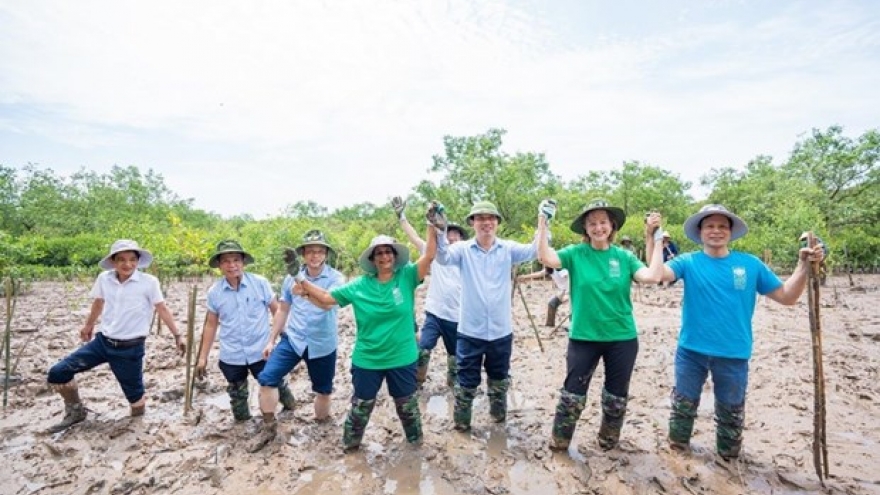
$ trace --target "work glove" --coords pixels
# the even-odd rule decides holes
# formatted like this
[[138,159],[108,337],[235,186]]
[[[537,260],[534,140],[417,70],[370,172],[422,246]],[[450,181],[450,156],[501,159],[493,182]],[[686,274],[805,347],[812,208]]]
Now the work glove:
[[283,249],[283,258],[286,268],[287,273],[293,277],[296,282],[300,282],[306,278],[300,273],[301,263],[294,249],[288,247]]
[[545,199],[540,202],[538,210],[539,215],[544,215],[548,222],[555,216],[557,209],[557,204],[555,200],[551,199]]
[[393,209],[399,220],[406,220],[405,211],[406,205],[406,201],[399,196],[394,196],[391,201],[391,205]]
[[447,227],[447,220],[445,214],[445,209],[443,205],[437,201],[430,201],[426,214],[426,218],[429,224],[433,225],[437,229],[445,232]]

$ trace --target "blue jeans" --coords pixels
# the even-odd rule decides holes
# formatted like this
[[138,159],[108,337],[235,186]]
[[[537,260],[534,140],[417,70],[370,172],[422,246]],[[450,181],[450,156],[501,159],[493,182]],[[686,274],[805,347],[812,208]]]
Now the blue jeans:
[[675,358],[675,392],[694,402],[699,401],[703,386],[709,373],[711,373],[714,388],[715,400],[726,406],[740,406],[744,404],[748,382],[749,361],[745,359],[738,359],[709,356],[701,353],[678,347]]
[[259,375],[258,380],[261,386],[272,387],[279,387],[287,374],[291,372],[303,359],[306,364],[313,391],[318,394],[328,395],[332,393],[335,374],[337,353],[335,349],[331,354],[317,358],[309,358],[307,347],[302,356],[297,353],[286,336],[282,334],[281,338],[269,357],[263,370]]
[[394,399],[408,397],[415,393],[417,389],[416,375],[417,361],[409,365],[401,367],[381,370],[365,369],[352,365],[351,372],[355,398],[362,400],[371,400],[376,398],[383,381],[387,381],[387,387],[390,396]]
[[488,341],[467,336],[459,335],[457,341],[456,359],[459,370],[458,380],[461,387],[473,389],[479,386],[481,382],[481,368],[485,367],[488,379],[495,380],[503,380],[508,378],[512,351],[513,334],[493,341]]
[[89,370],[103,363],[108,363],[114,376],[119,384],[129,403],[135,403],[143,397],[145,391],[143,381],[143,360],[145,353],[145,344],[141,343],[132,347],[118,348],[108,344],[102,333],[97,333],[93,340],[78,349],[53,366],[48,373],[48,384],[64,384],[70,382],[76,374]]
[[419,349],[432,350],[435,348],[439,338],[442,338],[448,356],[454,356],[456,352],[457,333],[458,323],[440,318],[430,312],[426,312],[424,324],[421,331],[421,337],[419,343]]

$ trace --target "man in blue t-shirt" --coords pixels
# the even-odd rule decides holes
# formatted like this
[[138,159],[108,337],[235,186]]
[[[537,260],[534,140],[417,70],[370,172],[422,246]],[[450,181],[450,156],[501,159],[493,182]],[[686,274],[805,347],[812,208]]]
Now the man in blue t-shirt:
[[[669,440],[672,448],[682,450],[688,449],[703,385],[711,372],[715,398],[716,450],[725,459],[737,458],[741,449],[745,399],[748,381],[748,363],[751,356],[753,339],[751,322],[758,293],[784,305],[794,305],[802,294],[808,277],[809,261],[822,258],[822,246],[800,249],[797,267],[784,284],[757,256],[729,249],[729,243],[747,234],[747,226],[743,220],[720,205],[709,204],[685,221],[684,232],[689,239],[703,246],[702,250],[677,256],[664,265],[661,282],[685,281],[682,309],[682,322],[675,359],[675,386],[672,396],[672,410],[669,423]],[[653,247],[653,236],[648,236],[648,253]]]

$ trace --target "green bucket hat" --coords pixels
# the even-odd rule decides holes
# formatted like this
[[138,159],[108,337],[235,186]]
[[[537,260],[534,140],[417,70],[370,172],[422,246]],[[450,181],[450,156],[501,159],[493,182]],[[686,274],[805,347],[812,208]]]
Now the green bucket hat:
[[299,256],[303,256],[305,246],[322,246],[328,249],[328,256],[336,251],[329,245],[323,232],[317,229],[313,229],[306,232],[303,237],[303,242],[294,249]]
[[222,254],[229,253],[238,253],[242,255],[244,264],[247,265],[254,262],[254,258],[242,248],[238,242],[234,240],[223,240],[218,243],[214,252],[209,260],[209,266],[213,268],[219,268],[219,258]]
[[614,223],[614,230],[619,231],[626,221],[626,213],[620,208],[611,206],[608,202],[603,199],[592,199],[571,224],[570,229],[577,234],[586,235],[584,224],[584,220],[588,214],[593,211],[600,210],[606,211],[611,219]]
[[477,201],[472,207],[466,219],[466,221],[469,226],[473,226],[473,216],[481,214],[487,214],[496,216],[500,224],[504,220],[494,204],[488,201]]

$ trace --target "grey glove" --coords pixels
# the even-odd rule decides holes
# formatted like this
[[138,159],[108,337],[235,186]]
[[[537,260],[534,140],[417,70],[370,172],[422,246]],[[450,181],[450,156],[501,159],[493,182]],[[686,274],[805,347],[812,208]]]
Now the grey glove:
[[445,214],[445,209],[443,205],[436,201],[430,201],[428,209],[426,213],[426,218],[428,222],[440,231],[445,231],[448,223]]
[[545,216],[549,222],[555,215],[557,210],[557,204],[555,200],[551,199],[546,199],[541,201],[539,205],[539,214]]
[[284,262],[286,266],[287,273],[293,277],[297,282],[301,282],[305,277],[300,273],[301,265],[300,261],[295,250],[288,247],[284,248],[283,255]]
[[391,205],[393,209],[399,220],[404,220],[406,219],[405,215],[406,201],[399,196],[394,196],[391,201]]

